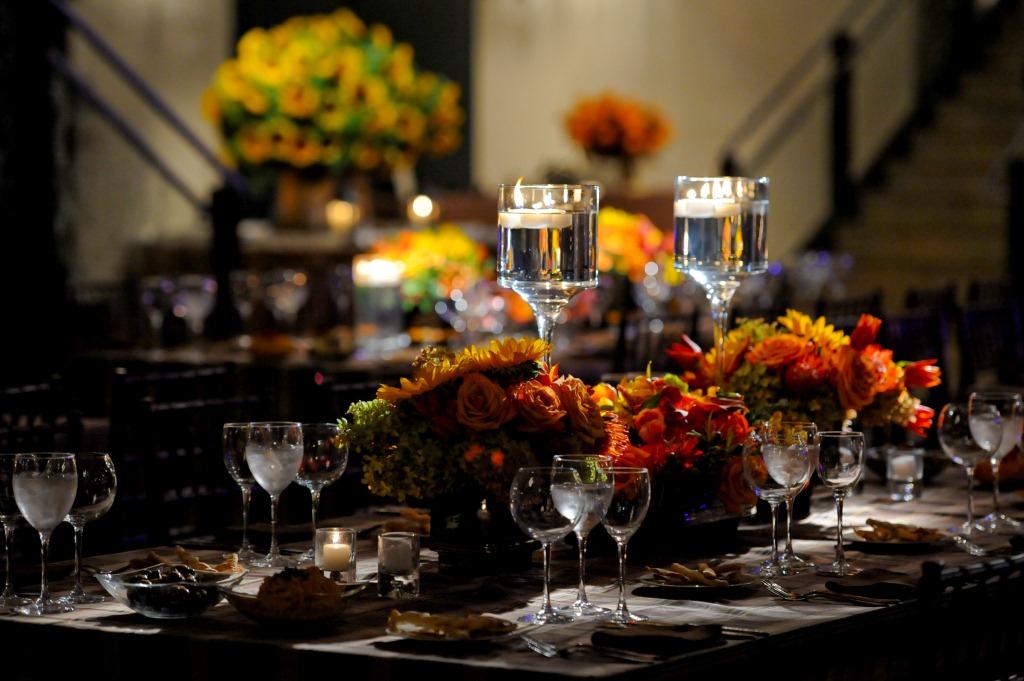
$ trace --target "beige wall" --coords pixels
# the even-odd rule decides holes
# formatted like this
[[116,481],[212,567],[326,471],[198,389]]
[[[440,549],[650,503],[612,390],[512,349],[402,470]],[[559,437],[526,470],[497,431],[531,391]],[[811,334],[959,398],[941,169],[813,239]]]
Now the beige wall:
[[[483,191],[519,175],[536,178],[546,165],[555,163],[588,170],[586,157],[572,146],[564,130],[563,117],[578,98],[607,90],[653,102],[667,114],[676,131],[666,149],[639,165],[638,189],[668,190],[675,174],[717,174],[725,139],[785,71],[834,24],[848,3],[831,0],[478,0],[475,21],[473,178]],[[828,212],[827,101],[820,98],[807,114],[807,125],[784,145],[765,168],[747,168],[750,173],[769,174],[773,184],[769,255],[776,259],[801,247]],[[858,169],[906,113],[913,62],[913,1],[907,0],[898,25],[887,31],[884,48],[871,51],[869,87],[876,99],[858,108],[856,161]],[[826,60],[803,85],[803,89],[823,86],[829,65]],[[741,160],[759,145],[754,138],[741,149]]]
[[[206,221],[118,137],[108,124],[84,104],[78,103],[75,118],[76,149],[69,187],[68,212],[76,227],[70,265],[73,282],[113,281],[123,273],[126,248],[132,240],[208,232]],[[216,143],[213,129],[200,117],[199,98],[216,66],[229,52],[233,27],[233,3],[229,0],[79,0],[73,4],[85,17],[206,141]],[[201,197],[217,182],[213,173],[113,75],[88,46],[75,36],[70,45],[71,62],[153,145]]]

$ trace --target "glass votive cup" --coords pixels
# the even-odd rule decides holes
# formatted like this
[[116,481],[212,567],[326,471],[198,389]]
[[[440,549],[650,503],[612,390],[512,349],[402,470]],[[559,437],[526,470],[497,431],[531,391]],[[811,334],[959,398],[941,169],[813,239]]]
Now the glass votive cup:
[[420,588],[419,562],[419,535],[411,532],[386,532],[378,536],[378,596],[385,598],[405,599],[418,597]]
[[335,581],[345,583],[352,583],[356,581],[356,533],[355,529],[336,527],[316,528],[314,555],[314,565]]
[[889,498],[893,501],[901,502],[910,501],[921,496],[924,467],[924,450],[920,448],[901,448],[895,447],[889,449],[886,454],[886,475]]

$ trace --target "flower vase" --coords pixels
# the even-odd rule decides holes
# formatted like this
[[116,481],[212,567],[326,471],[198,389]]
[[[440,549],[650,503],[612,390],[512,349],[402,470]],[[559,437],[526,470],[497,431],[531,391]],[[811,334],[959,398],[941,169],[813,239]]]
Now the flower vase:
[[438,554],[439,571],[450,574],[485,575],[527,569],[532,563],[533,553],[540,544],[526,536],[514,522],[508,504],[490,499],[481,494],[452,495],[435,501],[431,504],[431,534],[429,544]]
[[349,214],[349,221],[356,222],[373,217],[372,187],[367,177],[363,175],[306,174],[291,168],[278,172],[274,202],[274,220],[277,228],[290,231],[325,231],[329,228],[338,228],[329,221],[328,208],[331,201],[340,198],[348,202],[352,208]]

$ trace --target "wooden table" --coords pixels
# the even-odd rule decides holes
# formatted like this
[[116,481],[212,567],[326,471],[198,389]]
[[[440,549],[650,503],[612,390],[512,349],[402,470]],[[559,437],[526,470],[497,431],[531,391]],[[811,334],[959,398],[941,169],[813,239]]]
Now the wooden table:
[[[384,635],[384,623],[393,606],[432,612],[488,612],[511,618],[536,609],[540,598],[539,572],[470,579],[446,577],[424,564],[421,600],[413,602],[383,601],[370,592],[358,597],[338,627],[311,635],[293,631],[266,631],[250,623],[224,602],[200,618],[178,621],[148,620],[112,603],[82,607],[74,613],[40,618],[0,615],[0,644],[3,678],[39,678],[70,674],[83,678],[308,679],[329,675],[338,678],[467,678],[578,677],[731,679],[749,675],[753,678],[1006,678],[1024,665],[1024,581],[1018,571],[1000,580],[877,608],[826,601],[784,602],[759,588],[739,589],[724,598],[704,601],[631,583],[630,609],[660,621],[732,625],[765,633],[755,638],[726,638],[720,645],[653,664],[630,663],[594,654],[548,659],[526,649],[520,642],[474,647],[422,645]],[[847,502],[846,517],[852,525],[872,517],[947,528],[961,521],[963,494],[956,471],[947,472],[944,486],[927,488],[922,499],[901,505],[885,501],[880,486],[871,485]],[[881,567],[918,577],[923,561],[940,561],[949,566],[977,564],[1013,555],[1005,536],[980,541],[991,554],[984,558],[971,557],[951,544],[934,553],[914,555],[847,552],[860,567]],[[816,498],[811,516],[798,526],[796,550],[821,562],[832,559],[834,516],[831,498]],[[562,647],[588,640],[597,624],[588,619],[568,625],[541,627],[532,635]],[[742,527],[732,558],[754,564],[766,558],[768,537],[764,527]],[[603,605],[614,606],[613,560],[597,556],[592,565],[591,599]],[[574,594],[572,552],[566,549],[554,575],[555,603],[570,603]],[[826,580],[812,574],[784,579],[789,588],[801,592]],[[360,546],[360,577],[375,570],[375,553],[370,542]],[[123,565],[128,555],[94,557],[86,562],[102,568]],[[1022,515],[1024,497],[1006,494],[1011,513]],[[665,557],[693,563],[701,554],[697,546],[691,555]],[[640,558],[631,565],[633,578],[644,572]],[[986,495],[977,494],[980,513],[988,510]],[[257,582],[266,571],[255,571],[246,581]],[[373,519],[351,519],[365,528]]]

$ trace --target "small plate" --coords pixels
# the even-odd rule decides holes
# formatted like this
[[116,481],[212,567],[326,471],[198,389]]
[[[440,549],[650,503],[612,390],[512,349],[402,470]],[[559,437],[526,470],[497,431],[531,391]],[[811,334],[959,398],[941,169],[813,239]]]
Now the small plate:
[[494,633],[472,638],[453,638],[441,637],[425,632],[404,632],[391,629],[389,625],[385,627],[385,634],[415,641],[436,643],[449,645],[458,644],[491,643],[514,639],[538,628],[541,624],[529,624],[516,622],[516,629],[508,632]]
[[267,608],[259,600],[255,594],[230,588],[222,588],[221,590],[231,605],[246,617],[261,625],[280,626],[297,626],[324,625],[337,620],[348,606],[351,600],[365,589],[365,584],[344,586],[340,595],[331,602],[324,601],[321,606],[311,610],[274,611]]

